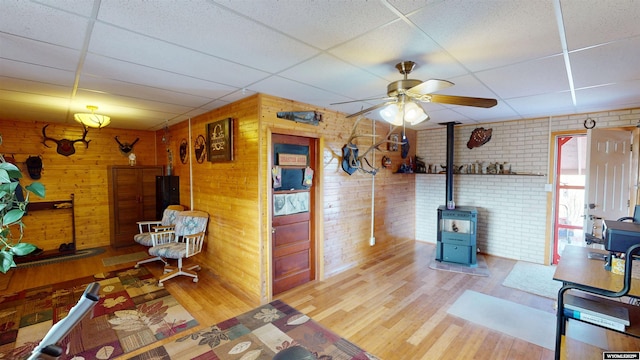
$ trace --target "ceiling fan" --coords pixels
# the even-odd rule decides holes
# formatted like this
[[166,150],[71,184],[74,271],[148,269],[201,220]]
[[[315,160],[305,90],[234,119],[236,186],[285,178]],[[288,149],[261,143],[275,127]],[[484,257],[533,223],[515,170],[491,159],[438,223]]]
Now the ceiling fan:
[[416,64],[411,61],[404,61],[395,65],[401,75],[404,75],[404,79],[395,81],[387,85],[387,97],[357,100],[334,103],[331,105],[336,105],[361,101],[384,100],[384,102],[362,110],[347,116],[347,118],[353,117],[365,114],[377,109],[385,107],[381,112],[381,116],[387,121],[396,125],[401,125],[405,121],[415,124],[428,118],[423,109],[416,104],[416,102],[430,102],[447,104],[488,108],[495,106],[497,103],[497,99],[433,94],[433,93],[455,85],[451,82],[446,80],[433,79],[422,81],[408,78],[408,76],[414,68]]

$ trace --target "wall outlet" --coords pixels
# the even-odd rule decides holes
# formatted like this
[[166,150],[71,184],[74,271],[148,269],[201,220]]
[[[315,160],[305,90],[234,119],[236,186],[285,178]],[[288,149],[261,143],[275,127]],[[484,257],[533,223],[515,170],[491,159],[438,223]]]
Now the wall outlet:
[[375,238],[376,237],[370,237],[369,241],[369,245],[372,246],[374,246],[376,241]]

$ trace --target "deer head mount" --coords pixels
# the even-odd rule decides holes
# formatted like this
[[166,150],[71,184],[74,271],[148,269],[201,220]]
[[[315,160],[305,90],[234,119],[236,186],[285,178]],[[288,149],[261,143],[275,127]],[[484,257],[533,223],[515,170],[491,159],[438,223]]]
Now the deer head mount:
[[[371,134],[355,134],[360,121],[363,117],[359,116],[352,129],[349,139],[342,149],[342,169],[350,175],[359,170],[365,173],[375,176],[379,169],[372,166],[366,156],[372,151],[376,150],[381,151],[380,146],[385,143],[404,146],[406,139],[399,141],[392,140],[391,135],[396,128],[396,126],[391,126],[389,132],[383,137]],[[358,147],[355,143],[355,140],[360,137],[366,137],[371,138],[373,143],[363,153],[359,153]]]
[[137,138],[131,143],[126,143],[128,142],[123,143],[119,141],[118,136],[115,136],[115,139],[119,146],[120,151],[124,154],[128,154],[133,150],[133,146],[139,141],[139,138]]
[[81,142],[85,144],[87,149],[91,140],[86,141],[86,136],[88,132],[88,128],[84,127],[82,139],[73,140],[65,139],[56,140],[58,139],[51,138],[46,135],[46,128],[50,125],[48,124],[43,127],[42,132],[44,138],[42,142],[46,147],[51,147],[46,144],[47,141],[54,141],[57,145],[57,152],[64,156],[69,156],[75,153],[75,149],[74,144],[77,142]]

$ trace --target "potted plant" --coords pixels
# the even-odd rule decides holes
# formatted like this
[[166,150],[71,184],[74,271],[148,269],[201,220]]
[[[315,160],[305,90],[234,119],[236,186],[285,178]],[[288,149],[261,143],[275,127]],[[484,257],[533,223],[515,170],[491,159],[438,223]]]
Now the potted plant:
[[[21,220],[25,213],[29,199],[30,192],[39,197],[45,198],[45,188],[41,183],[35,182],[22,188],[19,181],[23,176],[19,168],[15,165],[9,162],[5,161],[4,157],[0,154],[0,272],[5,273],[15,266],[14,256],[21,256],[28,255],[37,248],[33,244],[22,242],[24,225]],[[2,137],[0,134],[0,146],[2,143]]]

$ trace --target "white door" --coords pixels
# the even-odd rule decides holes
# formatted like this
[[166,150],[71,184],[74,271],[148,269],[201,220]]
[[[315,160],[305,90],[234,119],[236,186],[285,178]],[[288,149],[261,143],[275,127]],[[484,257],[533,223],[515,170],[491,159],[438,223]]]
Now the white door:
[[587,133],[587,169],[585,209],[585,234],[590,233],[601,238],[602,234],[602,220],[614,220],[629,215],[629,205],[631,193],[630,181],[631,177],[631,150],[632,136],[630,131],[618,130],[591,129]]

